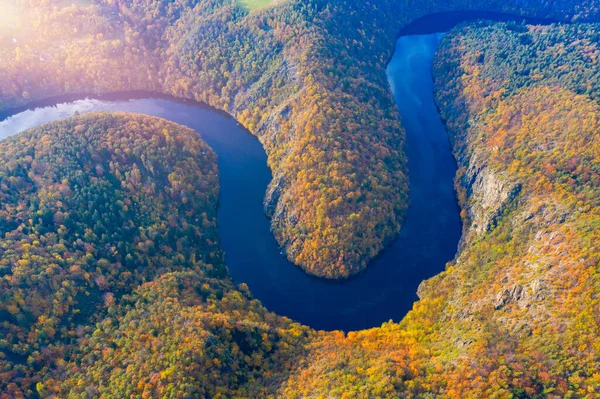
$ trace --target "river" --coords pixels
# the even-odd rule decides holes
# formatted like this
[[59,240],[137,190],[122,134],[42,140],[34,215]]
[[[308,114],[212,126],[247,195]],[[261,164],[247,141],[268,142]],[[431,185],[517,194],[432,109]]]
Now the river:
[[271,233],[269,221],[263,211],[263,197],[271,177],[264,150],[258,141],[232,118],[201,104],[145,93],[124,93],[94,98],[73,96],[52,99],[32,105],[26,110],[17,110],[0,116],[0,139],[41,124],[85,112],[114,111],[141,113],[164,118],[195,129],[218,154],[221,188],[218,220],[222,244],[231,276],[237,283],[246,282],[254,295],[270,310],[315,328],[328,330],[337,329],[348,331],[377,326],[389,320],[399,321],[414,306],[418,286],[423,280],[438,274],[455,255],[461,231],[459,213],[453,188],[456,167],[446,133],[434,103],[431,72],[432,60],[442,34],[403,36],[398,40],[395,54],[388,67],[388,78],[406,129],[411,204],[398,239],[375,259],[364,273],[343,282],[322,280],[307,275],[284,258]]

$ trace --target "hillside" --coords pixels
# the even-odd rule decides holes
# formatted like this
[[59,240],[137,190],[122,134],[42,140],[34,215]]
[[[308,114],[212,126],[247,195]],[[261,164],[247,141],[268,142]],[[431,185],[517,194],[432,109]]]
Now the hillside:
[[277,387],[295,365],[304,352],[303,345],[313,333],[307,328],[270,313],[258,301],[253,300],[247,288],[233,286],[229,279],[212,278],[196,269],[191,271],[167,273],[154,281],[143,285],[130,297],[126,298],[113,309],[110,316],[98,323],[92,333],[81,340],[78,352],[71,362],[62,363],[37,389],[45,397],[57,396],[70,398],[95,397],[188,398],[266,398],[275,393]]
[[94,114],[69,119],[40,127],[0,142],[0,235],[2,239],[0,247],[0,348],[2,368],[0,391],[10,392],[9,383],[21,383],[43,373],[49,364],[60,361],[73,344],[84,335],[100,314],[105,314],[122,295],[129,293],[137,286],[165,272],[196,268],[210,275],[221,276],[225,273],[216,227],[216,205],[218,198],[218,177],[215,153],[192,131],[161,119],[123,114]]
[[458,176],[466,225],[464,247],[455,263],[446,272],[423,285],[420,295],[423,301],[442,301],[446,303],[438,319],[449,324],[440,329],[442,339],[433,347],[444,348],[442,357],[451,366],[444,393],[457,397],[497,396],[556,397],[595,397],[600,390],[599,381],[600,329],[598,293],[599,171],[599,107],[597,95],[591,87],[596,87],[597,65],[593,62],[597,49],[598,25],[528,27],[512,24],[484,25],[455,30],[445,38],[435,64],[436,91],[443,118],[447,121],[461,171]]
[[[326,278],[344,278],[363,270],[374,256],[398,234],[409,201],[404,152],[404,136],[384,71],[397,34],[406,23],[429,13],[481,7],[480,3],[467,0],[452,2],[345,1],[330,3],[324,0],[290,0],[250,12],[234,0],[181,0],[170,2],[155,0],[94,0],[92,7],[59,7],[42,0],[10,0],[23,8],[25,14],[0,35],[0,49],[4,62],[0,82],[0,109],[63,93],[150,90],[203,101],[232,114],[260,138],[268,154],[274,178],[264,204],[271,218],[274,235],[290,260],[309,273]],[[524,2],[516,1],[489,1],[485,9],[569,20],[595,17],[598,11],[594,2]]]

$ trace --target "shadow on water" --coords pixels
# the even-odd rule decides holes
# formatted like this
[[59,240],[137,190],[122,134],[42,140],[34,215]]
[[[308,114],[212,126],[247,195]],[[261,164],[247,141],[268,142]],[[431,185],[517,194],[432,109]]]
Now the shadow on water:
[[[229,271],[235,281],[247,283],[254,295],[270,310],[318,329],[354,330],[377,326],[391,319],[398,321],[413,307],[418,286],[423,280],[438,274],[455,255],[461,231],[459,212],[452,185],[456,167],[446,133],[434,103],[431,71],[432,61],[442,34],[427,34],[433,27],[449,29],[447,17],[442,25],[435,15],[432,20],[418,21],[419,26],[405,29],[404,33],[421,35],[400,37],[387,71],[390,85],[406,128],[411,204],[399,238],[376,258],[364,274],[343,282],[333,282],[310,277],[285,259],[270,232],[270,224],[263,212],[263,196],[272,175],[266,164],[266,156],[261,144],[231,117],[201,104],[148,93],[124,93],[88,98],[84,96],[67,96],[40,102],[0,116],[0,139],[15,134],[25,129],[79,113],[103,111],[119,111],[141,113],[164,118],[197,130],[218,155],[221,189],[218,218],[220,233]],[[468,18],[463,17],[454,19],[453,25]]]
[[400,32],[399,37],[415,35],[426,35],[449,31],[456,26],[464,22],[479,20],[488,20],[498,22],[514,22],[519,23],[523,22],[534,25],[547,25],[559,22],[558,20],[543,18],[534,18],[521,16],[513,14],[488,11],[457,11],[453,12],[446,12],[430,14],[421,18],[415,20],[403,28]]

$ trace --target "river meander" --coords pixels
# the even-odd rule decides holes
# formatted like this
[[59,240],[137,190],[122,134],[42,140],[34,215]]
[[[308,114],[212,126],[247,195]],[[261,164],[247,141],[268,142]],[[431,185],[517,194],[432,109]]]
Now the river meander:
[[114,111],[142,113],[167,119],[197,130],[218,155],[221,187],[218,221],[222,243],[230,273],[236,282],[246,282],[256,298],[272,311],[319,329],[355,330],[379,325],[390,318],[398,322],[413,305],[420,282],[440,272],[455,254],[461,230],[453,188],[453,179],[456,168],[444,129],[434,104],[431,71],[432,59],[441,35],[435,34],[426,36],[406,36],[399,39],[396,51],[388,70],[390,83],[406,127],[411,189],[411,204],[399,238],[376,259],[363,274],[342,282],[328,281],[310,277],[285,259],[271,234],[269,221],[263,211],[263,197],[271,177],[264,151],[259,141],[229,116],[197,103],[143,93],[122,93],[94,98],[72,96],[47,100],[33,105],[28,110],[16,110],[10,114],[0,115],[0,139],[41,124],[85,112]]
[[[443,34],[431,32],[448,29],[460,21],[479,16],[459,13],[451,16],[436,15],[417,21],[406,29],[397,41],[396,50],[388,66],[388,79],[406,131],[411,203],[399,237],[374,260],[365,272],[346,281],[329,281],[309,276],[285,259],[270,231],[270,224],[263,210],[263,198],[272,174],[266,164],[266,155],[259,141],[229,116],[198,103],[145,93],[122,93],[92,98],[84,96],[68,96],[46,100],[32,105],[28,108],[0,114],[0,139],[47,122],[87,112],[114,111],[141,113],[168,119],[196,130],[218,155],[221,188],[218,220],[222,244],[231,276],[237,283],[246,282],[254,295],[270,310],[318,329],[356,330],[377,326],[388,320],[399,321],[412,307],[417,297],[417,288],[422,281],[439,273],[455,256],[461,232],[459,213],[453,186],[456,166],[445,130],[435,105],[431,72],[433,58]],[[514,17],[483,14],[495,19],[510,19]]]

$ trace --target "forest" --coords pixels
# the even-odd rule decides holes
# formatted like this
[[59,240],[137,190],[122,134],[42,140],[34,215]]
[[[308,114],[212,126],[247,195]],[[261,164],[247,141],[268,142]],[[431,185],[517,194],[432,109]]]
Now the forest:
[[218,198],[218,176],[215,153],[193,131],[160,119],[122,114],[91,114],[50,124],[0,142],[0,233],[2,237],[0,248],[0,350],[3,354],[1,391],[6,391],[10,382],[27,382],[52,362],[59,362],[87,332],[100,315],[107,313],[122,296],[131,293],[135,287],[168,271],[197,269],[209,275],[221,276],[226,272],[216,230],[216,205]]
[[[202,101],[231,114],[260,139],[268,154],[273,180],[265,199],[265,210],[272,219],[272,230],[288,259],[311,274],[326,278],[346,278],[367,268],[368,262],[398,235],[409,202],[404,133],[388,85],[385,69],[400,29],[412,20],[429,13],[465,9],[481,9],[480,2],[465,0],[455,2],[391,1],[368,2],[347,0],[331,3],[325,0],[289,0],[253,10],[233,0],[92,0],[91,6],[44,0],[10,0],[24,10],[7,31],[0,30],[0,54],[5,61],[0,76],[0,110],[54,95],[68,93],[100,93],[134,90],[146,90]],[[486,10],[578,21],[594,18],[599,10],[593,1],[530,2],[493,0],[486,3]]]
[[[0,142],[0,398],[461,398],[594,398],[600,395],[599,201],[600,163],[598,81],[598,24],[534,26],[486,22],[462,25],[444,37],[434,65],[436,98],[460,167],[456,185],[464,221],[464,240],[456,259],[439,275],[422,283],[412,311],[401,322],[352,333],[315,331],[265,309],[244,284],[236,285],[229,278],[219,242],[216,219],[219,185],[215,153],[193,131],[160,119],[129,114],[90,114],[48,124]],[[275,180],[266,201],[276,236],[290,258],[314,275],[341,278],[358,271],[398,232],[408,199],[402,129],[383,73],[397,29],[413,16],[397,13],[410,8],[414,15],[468,5],[383,2],[288,2],[252,11],[233,2],[208,1],[102,0],[89,7],[59,5],[43,0],[17,1],[28,8],[29,33],[0,35],[0,55],[7,61],[0,74],[0,107],[4,109],[56,94],[146,89],[202,100],[236,115],[264,143]],[[597,14],[592,2],[563,2],[559,4],[529,3],[528,13],[583,21]],[[526,12],[510,2],[490,3],[490,8]]]

